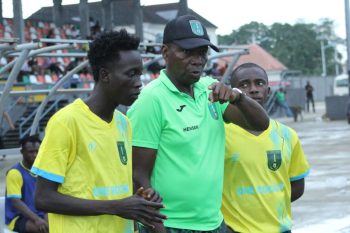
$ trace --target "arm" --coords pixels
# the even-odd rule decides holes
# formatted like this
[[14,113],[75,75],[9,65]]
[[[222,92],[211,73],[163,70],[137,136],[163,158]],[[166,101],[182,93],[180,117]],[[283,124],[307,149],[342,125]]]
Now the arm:
[[291,202],[292,202],[298,199],[303,195],[304,191],[305,184],[304,179],[303,177],[302,179],[301,179],[294,181],[291,182]]
[[[133,178],[135,189],[140,188],[138,187],[143,187],[146,189],[151,188],[151,185],[150,180],[153,169],[155,163],[157,150],[148,148],[136,147],[134,145],[133,150]],[[164,233],[166,232],[165,228],[162,223],[154,223],[155,227],[153,231],[157,233]]]
[[47,220],[43,219],[30,210],[26,204],[20,199],[14,198],[12,198],[11,201],[12,206],[25,216],[27,218],[32,221],[37,229],[40,229],[40,232],[48,232],[49,230],[49,228]]
[[8,113],[6,112],[4,112],[3,115],[6,121],[9,125],[10,129],[13,129],[11,130],[15,129],[15,127]]
[[265,110],[254,100],[247,96],[242,94],[239,100],[236,104],[229,104],[226,109],[224,113],[224,121],[229,122],[236,124],[245,129],[251,130],[262,131],[267,129],[269,125],[269,118]]
[[37,209],[48,212],[67,215],[92,216],[107,214],[110,215],[116,215],[123,218],[136,220],[144,224],[144,225],[152,227],[151,222],[162,222],[166,217],[159,213],[159,209],[163,208],[163,204],[145,200],[141,195],[143,191],[142,189],[138,190],[135,195],[123,199],[115,200],[90,200],[73,197],[59,193],[57,190],[59,184],[40,177],[38,177],[35,198],[35,202]]
[[249,97],[243,94],[238,93],[222,83],[217,82],[212,84],[208,87],[212,92],[209,97],[209,100],[213,102],[219,101],[221,103],[230,102],[226,109],[224,113],[224,121],[236,124],[245,129],[250,130],[262,131],[267,129],[269,125],[269,118],[265,110],[255,101]]

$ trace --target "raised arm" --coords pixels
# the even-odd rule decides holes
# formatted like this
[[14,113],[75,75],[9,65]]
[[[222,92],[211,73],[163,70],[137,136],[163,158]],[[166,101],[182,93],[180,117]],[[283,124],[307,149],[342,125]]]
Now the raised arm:
[[216,82],[209,86],[209,88],[212,92],[209,97],[209,100],[213,102],[219,101],[220,103],[229,102],[229,103],[224,113],[224,121],[236,124],[243,128],[250,130],[262,131],[267,129],[269,125],[269,118],[266,112],[263,107],[259,105],[256,101],[247,96],[236,89],[231,88],[222,83]]
[[115,200],[90,200],[73,197],[59,193],[57,191],[59,184],[41,177],[38,177],[35,198],[36,209],[48,212],[67,215],[88,216],[101,215],[105,214],[112,215],[116,215],[123,218],[136,220],[147,226],[153,227],[152,222],[162,222],[166,217],[159,213],[159,209],[163,208],[163,204],[149,201],[144,199],[142,196],[143,189],[138,190],[135,195],[123,199]]

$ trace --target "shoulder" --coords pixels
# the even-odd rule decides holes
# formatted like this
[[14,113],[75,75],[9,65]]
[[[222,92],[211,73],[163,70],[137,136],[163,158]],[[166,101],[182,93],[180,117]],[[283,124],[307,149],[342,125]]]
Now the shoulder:
[[58,122],[66,125],[67,124],[77,121],[78,118],[81,112],[81,107],[79,106],[80,104],[76,101],[74,102],[69,104],[58,111],[50,118],[49,123],[55,122],[56,123]]
[[275,120],[271,120],[270,123],[275,124],[276,128],[281,135],[282,137],[291,139],[295,140],[299,140],[298,136],[295,130],[292,128],[280,122]]
[[22,179],[22,175],[20,171],[16,168],[12,167],[14,168],[12,168],[8,171],[6,176],[9,178],[11,178],[11,180],[16,179]]
[[219,81],[209,76],[203,76],[205,77],[201,77],[199,81],[198,82],[198,83],[208,86],[213,83],[217,82]]

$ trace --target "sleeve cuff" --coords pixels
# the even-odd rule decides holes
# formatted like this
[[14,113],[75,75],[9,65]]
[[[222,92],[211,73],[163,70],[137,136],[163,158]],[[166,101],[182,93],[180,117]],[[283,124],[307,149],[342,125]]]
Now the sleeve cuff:
[[31,172],[39,176],[49,180],[55,182],[62,184],[64,181],[64,177],[62,176],[57,175],[49,172],[47,172],[36,167],[32,167]]
[[17,195],[13,194],[11,195],[7,195],[6,198],[11,199],[21,199],[22,197],[23,196],[19,194]]
[[296,176],[290,178],[290,181],[294,181],[302,179],[309,175],[310,171],[311,170],[307,170],[306,172],[300,175]]

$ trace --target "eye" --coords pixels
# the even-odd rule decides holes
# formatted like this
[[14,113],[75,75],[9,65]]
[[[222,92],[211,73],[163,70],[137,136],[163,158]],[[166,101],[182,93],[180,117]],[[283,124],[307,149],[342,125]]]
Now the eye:
[[132,69],[134,70],[130,70],[127,74],[127,76],[129,76],[131,78],[137,77],[137,78],[142,75],[142,70],[136,69]]
[[181,52],[187,55],[191,54],[191,50],[185,49],[181,49]]
[[257,83],[258,86],[262,86],[266,85],[266,82],[262,80],[259,80]]
[[248,86],[249,85],[245,82],[242,83],[238,86],[241,88],[247,88]]

